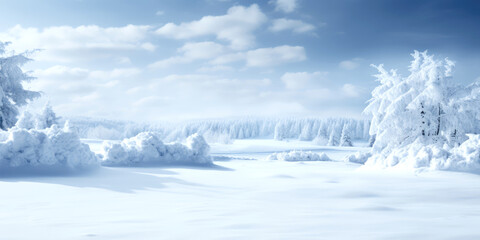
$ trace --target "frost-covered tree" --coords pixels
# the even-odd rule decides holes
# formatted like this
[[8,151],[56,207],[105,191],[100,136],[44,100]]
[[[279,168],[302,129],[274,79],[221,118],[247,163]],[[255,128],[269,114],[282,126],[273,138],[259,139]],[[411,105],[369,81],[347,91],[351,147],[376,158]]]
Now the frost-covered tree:
[[50,128],[52,125],[57,124],[58,124],[59,117],[57,117],[55,113],[49,103],[47,103],[44,107],[42,111],[37,117],[36,121],[36,125],[37,129],[41,129]]
[[49,128],[50,127],[54,124],[58,124],[59,117],[57,117],[50,104],[46,104],[42,112],[42,117],[44,121],[43,121],[45,124],[45,128]]
[[51,106],[48,104],[46,104],[43,109],[40,113],[35,113],[33,114],[27,111],[24,111],[19,118],[15,126],[19,128],[30,129],[44,129],[52,127],[52,125],[57,124],[58,124],[59,117],[57,117]]
[[345,124],[342,130],[341,136],[340,139],[339,146],[349,146],[349,147],[353,146],[350,135],[350,131],[348,125],[349,124]]
[[0,42],[0,128],[5,130],[15,125],[19,112],[18,107],[26,105],[28,101],[40,96],[40,93],[32,91],[25,90],[22,84],[34,79],[21,69],[24,64],[31,60],[27,56],[28,52],[19,54],[11,53],[7,53],[5,49],[8,44]]
[[[380,71],[376,78],[381,84],[372,91],[372,98],[364,112],[373,117],[369,132],[375,139],[370,157],[366,164],[379,164],[385,166],[395,166],[401,164],[405,166],[417,167],[450,168],[454,166],[465,166],[466,160],[461,155],[457,160],[451,157],[456,154],[456,148],[463,145],[470,135],[470,140],[478,138],[470,134],[480,134],[480,81],[467,86],[454,85],[452,73],[454,63],[447,59],[440,60],[424,52],[415,51],[412,55],[413,59],[409,68],[410,74],[404,78],[393,71],[387,72],[382,65],[374,66]],[[474,163],[479,159],[476,155]]]
[[328,139],[327,147],[328,146],[337,146],[338,144],[338,140],[336,135],[338,135],[333,131],[332,131]]
[[308,141],[309,141],[313,139],[312,135],[313,133],[312,128],[313,128],[312,124],[308,123],[305,123],[303,128],[300,134],[299,139],[299,140]]
[[342,124],[339,122],[335,122],[337,123],[333,125],[328,138],[328,142],[327,145],[330,146],[338,146],[339,144],[341,134]]

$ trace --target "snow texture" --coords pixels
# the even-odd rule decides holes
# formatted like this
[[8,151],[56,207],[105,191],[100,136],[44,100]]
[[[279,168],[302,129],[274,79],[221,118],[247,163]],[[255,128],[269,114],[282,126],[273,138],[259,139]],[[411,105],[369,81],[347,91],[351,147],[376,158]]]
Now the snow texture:
[[288,161],[292,162],[299,161],[331,161],[331,159],[324,153],[315,153],[310,151],[304,152],[306,151],[289,151],[291,152],[274,153],[267,156],[267,160],[273,160]]
[[143,132],[132,138],[125,139],[120,143],[113,143],[105,142],[103,148],[102,161],[102,165],[109,166],[133,166],[138,165],[142,166],[169,165],[175,164],[184,165],[212,165],[212,160],[209,154],[209,146],[201,135],[195,134],[187,138],[186,146],[179,143],[165,144],[153,132]]
[[15,174],[24,172],[61,174],[69,172],[91,169],[99,166],[98,160],[87,144],[82,143],[76,134],[65,129],[61,129],[54,125],[52,127],[42,130],[13,128],[6,132],[1,132],[0,153],[0,172],[3,174]]

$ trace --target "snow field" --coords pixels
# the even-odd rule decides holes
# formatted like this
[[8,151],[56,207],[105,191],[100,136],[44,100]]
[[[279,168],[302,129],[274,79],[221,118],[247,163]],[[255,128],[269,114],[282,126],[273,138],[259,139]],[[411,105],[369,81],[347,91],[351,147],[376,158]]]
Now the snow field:
[[[247,140],[233,143],[232,149],[245,149],[240,152],[217,152],[217,146],[212,146],[212,155],[229,155],[239,157],[259,156],[259,160],[235,160],[216,162],[216,167],[128,167],[118,168],[104,167],[84,175],[48,177],[11,177],[0,181],[2,205],[7,206],[0,215],[0,233],[3,239],[22,239],[187,239],[479,239],[480,233],[476,225],[480,219],[480,206],[477,200],[480,196],[480,176],[472,174],[440,171],[417,173],[388,170],[379,171],[361,168],[359,164],[347,163],[340,161],[355,151],[331,147],[328,153],[334,161],[307,161],[303,162],[261,161],[271,153],[250,152],[246,149],[271,148],[277,143],[276,151],[288,152],[293,148],[314,148],[301,142],[291,142],[287,145],[277,141],[264,141]],[[325,151],[319,147],[316,151]]]

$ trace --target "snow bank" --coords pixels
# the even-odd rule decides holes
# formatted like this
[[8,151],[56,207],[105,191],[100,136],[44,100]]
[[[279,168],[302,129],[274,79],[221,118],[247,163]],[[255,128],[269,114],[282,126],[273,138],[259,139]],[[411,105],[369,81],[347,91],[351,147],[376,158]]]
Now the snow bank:
[[275,153],[271,154],[267,156],[267,160],[271,160],[292,161],[331,161],[331,159],[324,153],[320,153],[320,154],[309,151],[308,152],[300,151],[289,151],[291,152]]
[[373,167],[379,167],[384,168],[389,167],[409,169],[420,169],[443,170],[461,171],[470,172],[480,172],[480,135],[474,134],[468,134],[468,139],[459,146],[451,147],[446,144],[431,144],[425,145],[419,140],[406,146],[384,151],[378,154],[373,154],[365,163],[366,166]]
[[93,168],[100,165],[94,153],[90,151],[89,146],[81,142],[76,134],[67,130],[59,129],[55,124],[51,127],[43,130],[13,128],[6,132],[2,132],[0,147],[0,171],[3,174],[14,174],[20,172],[36,172],[63,173],[67,172]]
[[480,171],[480,135],[474,134],[468,134],[469,139],[460,145],[452,150],[452,155],[449,159],[451,160],[444,165],[446,166],[460,170],[465,171]]
[[201,135],[195,134],[189,137],[185,146],[179,143],[165,144],[152,132],[143,132],[132,138],[125,139],[120,143],[111,143],[105,142],[103,147],[104,151],[102,155],[102,165],[111,166],[155,165],[174,164],[180,164],[207,165],[212,164],[212,160],[209,154],[209,146]]

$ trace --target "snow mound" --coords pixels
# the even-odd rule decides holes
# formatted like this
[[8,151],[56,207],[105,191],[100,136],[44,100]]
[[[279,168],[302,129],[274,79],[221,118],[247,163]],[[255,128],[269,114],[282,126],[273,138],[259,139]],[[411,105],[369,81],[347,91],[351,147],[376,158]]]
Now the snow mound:
[[186,146],[180,143],[164,144],[153,132],[143,132],[132,138],[125,139],[120,143],[113,143],[104,142],[102,158],[102,165],[110,166],[157,165],[185,164],[202,165],[208,165],[212,164],[212,160],[209,154],[209,146],[201,135],[194,134],[187,138]]
[[480,135],[476,134],[467,134],[469,139],[467,140],[459,146],[455,148],[451,151],[452,155],[446,165],[444,166],[448,167],[463,171],[480,171]]
[[344,162],[349,162],[363,164],[373,155],[369,152],[357,152],[351,155],[346,156],[344,160],[346,161]]
[[99,162],[94,153],[90,149],[88,145],[80,142],[80,140],[76,134],[67,130],[58,128],[56,124],[51,127],[43,130],[30,129],[30,130],[15,127],[6,132],[1,132],[0,153],[0,172],[7,174],[14,174],[22,172],[37,173],[62,173],[86,169],[90,169],[99,166]]
[[271,160],[292,161],[331,161],[331,159],[324,153],[320,153],[320,154],[309,151],[308,152],[300,151],[289,151],[291,152],[274,153],[267,156],[267,160]]
[[415,169],[421,168],[435,170],[446,170],[472,172],[480,172],[480,135],[476,134],[468,134],[468,139],[459,146],[451,147],[446,144],[442,145],[438,144],[431,144],[427,145],[423,144],[418,140],[412,144],[402,147],[393,149],[387,153],[384,152],[372,155],[365,164],[366,166],[381,167],[389,167]]

